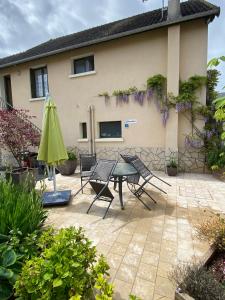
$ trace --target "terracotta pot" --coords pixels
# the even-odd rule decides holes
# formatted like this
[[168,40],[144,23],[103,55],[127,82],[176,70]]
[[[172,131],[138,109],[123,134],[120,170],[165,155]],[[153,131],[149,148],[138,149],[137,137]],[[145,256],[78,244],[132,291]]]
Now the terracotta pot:
[[167,166],[167,172],[168,176],[176,176],[178,172],[177,167],[173,167]]
[[66,161],[62,164],[59,166],[57,166],[58,171],[62,174],[60,175],[68,176],[74,174],[75,171],[77,166],[77,160],[68,160]]

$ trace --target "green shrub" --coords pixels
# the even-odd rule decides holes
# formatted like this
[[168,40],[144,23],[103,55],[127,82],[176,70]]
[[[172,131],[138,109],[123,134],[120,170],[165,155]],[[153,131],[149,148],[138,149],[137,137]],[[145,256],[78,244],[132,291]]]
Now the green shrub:
[[0,234],[8,235],[11,230],[15,231],[18,230],[25,236],[30,233],[34,232],[34,231],[42,226],[44,221],[46,218],[46,212],[43,207],[40,195],[34,190],[28,192],[24,186],[14,185],[10,182],[0,180]]
[[4,235],[0,235],[0,300],[5,300],[9,299],[13,294],[13,287],[17,278],[21,271],[23,265],[25,261],[35,255],[38,255],[38,240],[40,232],[35,231],[34,233],[30,234],[26,237],[22,237],[22,233],[19,231],[12,232],[8,236]]
[[220,300],[225,299],[225,289],[222,284],[221,284],[214,278],[212,273],[204,268],[197,265],[186,264],[188,265],[177,266],[171,275],[172,280],[178,285],[180,291],[187,294],[192,297],[196,300]]
[[77,159],[76,150],[74,148],[70,147],[67,148],[68,160],[76,160]]
[[112,287],[107,281],[108,271],[109,267],[101,255],[98,259],[96,253],[96,248],[92,246],[90,241],[85,237],[81,228],[78,229],[72,228],[61,229],[57,234],[51,229],[43,233],[38,243],[39,246],[42,250],[41,255],[34,257],[26,262],[18,279],[15,285],[16,295],[20,300],[38,299],[41,300],[72,300],[87,299],[108,300],[112,299],[113,292]]
[[197,232],[199,238],[207,241],[211,244],[215,245],[217,249],[224,251],[225,249],[225,219],[219,215],[215,214],[212,214],[214,215],[208,217],[200,224],[196,226]]

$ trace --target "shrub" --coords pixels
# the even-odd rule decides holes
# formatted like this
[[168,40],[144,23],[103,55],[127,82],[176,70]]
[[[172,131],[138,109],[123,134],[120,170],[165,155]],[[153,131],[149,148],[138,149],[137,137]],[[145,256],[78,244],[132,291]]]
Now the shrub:
[[85,237],[81,228],[77,229],[70,227],[71,228],[61,229],[57,234],[51,229],[45,232],[39,240],[39,245],[42,249],[40,257],[34,257],[26,262],[18,279],[15,285],[16,295],[20,300],[38,299],[53,300],[72,300],[87,299],[108,300],[112,299],[112,286],[107,281],[108,272],[109,267],[102,256],[98,258],[96,254],[96,248],[92,246],[90,241]]
[[70,147],[70,148],[67,149],[68,159],[69,160],[76,160],[77,159],[76,150],[75,149]]
[[200,239],[207,240],[210,244],[214,244],[218,250],[225,250],[225,219],[219,215],[214,214],[214,215],[209,217],[199,225],[197,226],[196,227],[198,236]]
[[37,255],[37,244],[36,244],[38,237],[38,232],[33,233],[24,238],[22,237],[22,233],[18,231],[14,232],[10,232],[10,236],[0,235],[0,300],[5,300],[9,299],[13,294],[13,287],[19,274],[21,271],[24,261],[32,257],[32,255]]
[[180,291],[187,294],[192,297],[196,300],[220,300],[225,299],[225,289],[222,284],[221,284],[214,278],[212,273],[204,268],[197,265],[186,264],[188,265],[179,266],[175,269],[171,275],[172,280],[178,285]]
[[31,190],[29,193],[23,186],[18,185],[14,185],[10,182],[0,180],[0,234],[8,235],[11,230],[15,231],[18,230],[25,236],[30,233],[34,232],[34,231],[42,226],[44,221],[46,218],[46,212],[43,208],[41,198],[39,194],[35,190]]

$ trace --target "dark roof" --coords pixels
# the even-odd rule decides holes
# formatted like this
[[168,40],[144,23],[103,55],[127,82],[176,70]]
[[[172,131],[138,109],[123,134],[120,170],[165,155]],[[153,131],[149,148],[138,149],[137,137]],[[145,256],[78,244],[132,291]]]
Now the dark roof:
[[79,48],[98,43],[138,33],[165,26],[172,24],[200,18],[209,18],[211,21],[216,15],[218,16],[220,12],[220,8],[211,4],[203,0],[191,0],[181,3],[181,17],[172,21],[167,21],[167,8],[165,9],[163,19],[161,9],[151,11],[131,17],[86,30],[47,41],[24,52],[20,53],[0,59],[0,69],[9,66],[47,56],[73,49]]

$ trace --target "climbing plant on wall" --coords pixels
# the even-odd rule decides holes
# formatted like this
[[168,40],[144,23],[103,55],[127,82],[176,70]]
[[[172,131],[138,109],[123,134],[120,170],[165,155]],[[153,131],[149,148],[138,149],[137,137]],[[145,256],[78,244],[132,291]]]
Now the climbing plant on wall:
[[[146,85],[146,89],[139,89],[136,87],[131,87],[127,89],[123,90],[117,90],[113,91],[112,96],[116,96],[117,104],[123,104],[129,102],[131,95],[134,101],[142,105],[143,105],[146,98],[149,101],[154,98],[158,110],[161,115],[163,124],[165,126],[169,117],[169,111],[171,107],[176,108],[177,112],[191,111],[192,115],[192,121],[194,121],[194,110],[197,105],[197,97],[196,92],[207,82],[205,77],[196,75],[191,77],[185,81],[180,81],[179,95],[175,97],[173,94],[168,95],[166,87],[167,79],[162,74],[157,74],[147,79]],[[105,92],[98,95],[103,96],[108,99],[110,99],[110,96],[108,92]]]

